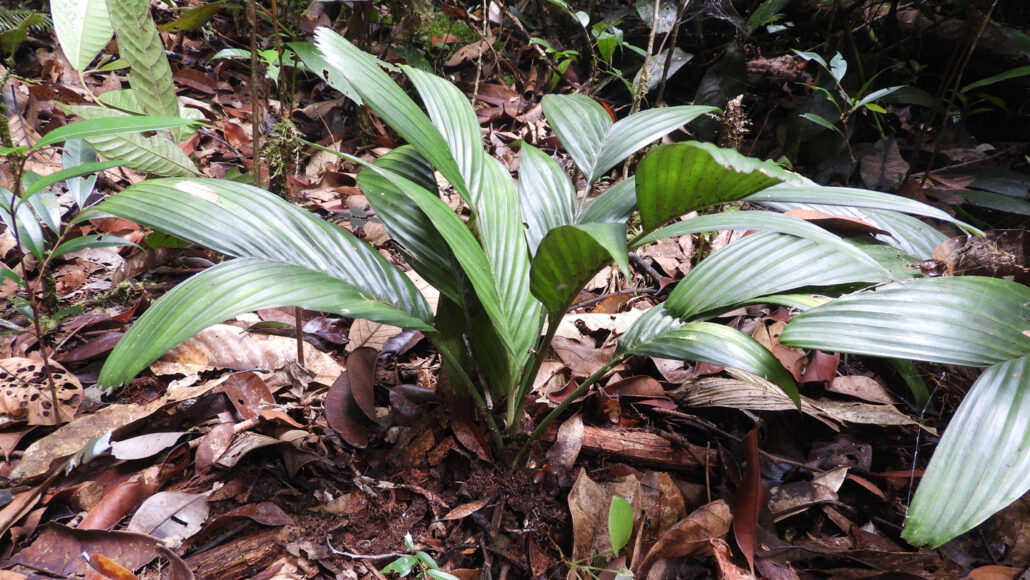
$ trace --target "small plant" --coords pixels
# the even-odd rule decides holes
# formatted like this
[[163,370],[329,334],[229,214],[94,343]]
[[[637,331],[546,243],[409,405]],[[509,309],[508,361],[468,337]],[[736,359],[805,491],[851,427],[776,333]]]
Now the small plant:
[[404,545],[412,553],[398,558],[382,569],[381,574],[393,573],[403,577],[407,577],[413,574],[414,578],[438,580],[460,580],[455,576],[443,571],[432,557],[424,551],[416,549],[410,532],[405,534]]
[[[613,552],[605,554],[598,554],[588,559],[592,561],[602,560],[609,561],[617,558],[632,536],[634,524],[634,520],[632,507],[626,499],[619,496],[614,496],[611,501],[608,517],[608,531],[609,539]],[[630,580],[633,576],[626,566],[622,566],[619,570],[613,570],[603,566],[598,566],[586,561],[570,563],[570,565],[577,577],[581,571],[593,578],[599,578],[598,573],[615,573],[615,580]]]
[[838,110],[838,119],[832,120],[813,112],[803,113],[801,117],[837,133],[842,139],[853,161],[854,156],[850,143],[848,124],[852,117],[861,110],[867,110],[877,115],[887,112],[876,102],[886,96],[905,87],[901,85],[880,89],[870,92],[871,85],[878,75],[869,79],[853,97],[840,83],[848,70],[848,63],[838,51],[828,63],[817,53],[794,50],[796,54],[806,61],[814,61],[830,75],[833,80],[835,91],[813,84],[812,89],[827,99]]
[[[555,159],[528,143],[521,146],[518,186],[501,163],[484,152],[479,123],[465,95],[447,80],[401,65],[429,114],[399,87],[376,59],[327,28],[316,31],[316,44],[329,68],[343,76],[367,105],[408,142],[370,164],[352,156],[338,155],[365,166],[357,182],[412,269],[441,292],[436,311],[403,272],[349,233],[261,189],[228,181],[193,177],[150,180],[135,184],[95,208],[214,249],[231,258],[185,281],[157,301],[132,326],[109,357],[97,382],[109,387],[122,385],[174,346],[207,326],[262,307],[295,306],[421,330],[437,349],[459,405],[471,401],[498,448],[523,443],[513,462],[516,466],[529,443],[518,436],[535,379],[560,322],[586,283],[611,262],[628,271],[628,251],[664,237],[727,229],[761,230],[706,257],[683,278],[662,304],[643,314],[619,339],[615,355],[537,423],[529,442],[621,361],[633,355],[704,361],[747,370],[775,383],[796,402],[800,399],[793,379],[769,351],[745,333],[706,320],[747,302],[775,303],[806,310],[789,324],[781,339],[792,346],[992,368],[977,381],[987,405],[956,416],[961,437],[949,440],[950,428],[916,496],[905,537],[914,542],[939,544],[976,524],[1030,488],[1009,462],[1030,463],[1030,450],[1020,442],[1030,427],[1030,413],[1010,413],[1005,429],[965,433],[978,419],[1030,406],[1030,389],[1021,388],[1030,372],[1030,289],[1014,282],[973,277],[924,279],[907,265],[928,257],[945,236],[907,214],[948,221],[979,234],[943,211],[900,197],[858,189],[819,186],[778,166],[706,143],[688,142],[656,147],[637,165],[636,174],[594,196],[594,187],[615,165],[664,134],[713,109],[705,107],[674,107],[642,111],[615,123],[601,106],[585,95],[545,96],[542,111],[587,184],[580,192]],[[864,219],[891,235],[845,240],[810,223],[772,211],[750,210],[710,214],[676,222],[687,212],[742,199],[777,210],[804,208]],[[441,199],[436,172],[444,177],[472,211],[467,222]],[[985,472],[1005,481],[1000,492],[979,482]],[[1004,407],[991,404],[992,388],[1010,391]],[[627,220],[636,211],[640,232],[627,237]],[[952,508],[957,497],[967,509],[960,515]]]

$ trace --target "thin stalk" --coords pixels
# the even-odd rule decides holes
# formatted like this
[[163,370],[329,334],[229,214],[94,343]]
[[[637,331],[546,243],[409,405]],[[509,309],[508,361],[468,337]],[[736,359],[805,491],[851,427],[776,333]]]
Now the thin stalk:
[[[507,421],[509,430],[514,432],[519,424],[518,420],[525,408],[528,393],[540,368],[547,354],[560,322],[561,318],[548,315],[548,322],[546,334],[539,342],[529,372],[523,374],[514,397],[510,397],[508,403],[508,412]],[[565,308],[559,312],[564,313]]]
[[454,386],[458,387],[468,393],[477,408],[482,414],[487,422],[491,434],[498,449],[504,446],[502,432],[480,393],[476,389],[474,383],[459,363],[457,357],[442,343],[433,341],[442,358],[446,361],[445,368],[457,380]]
[[252,130],[253,158],[253,179],[255,187],[261,187],[260,150],[260,129],[261,125],[260,114],[260,89],[258,81],[257,28],[258,24],[256,4],[256,0],[249,0],[247,15],[251,26],[250,40],[251,62],[250,80],[251,84]]
[[584,393],[590,387],[598,381],[621,361],[623,357],[614,359],[596,371],[588,377],[570,394],[541,420],[535,429],[531,432],[526,441],[519,450],[512,463],[511,469],[514,470],[529,447],[543,432],[551,422],[561,415],[569,405]]

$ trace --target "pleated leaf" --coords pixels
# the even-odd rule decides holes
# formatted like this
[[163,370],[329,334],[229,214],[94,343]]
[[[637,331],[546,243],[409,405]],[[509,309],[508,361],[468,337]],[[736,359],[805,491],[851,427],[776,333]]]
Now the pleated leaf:
[[555,320],[560,317],[576,298],[584,285],[604,266],[613,260],[617,263],[622,271],[628,275],[629,266],[625,240],[625,226],[617,223],[588,224],[561,226],[550,231],[543,240],[532,262],[531,281],[532,292],[544,305],[551,319]]
[[412,145],[467,199],[469,194],[463,177],[444,138],[422,110],[382,69],[378,60],[358,48],[330,28],[320,27],[315,31],[316,45],[325,61],[333,71],[343,76],[365,103],[399,134]]
[[[462,286],[462,270],[450,248],[440,235],[436,227],[416,203],[410,200],[407,193],[381,174],[367,168],[358,174],[357,183],[376,212],[377,217],[386,228],[392,239],[399,243],[409,263],[426,281],[456,302],[463,303]],[[392,171],[432,192],[436,187],[432,167],[411,146],[403,146],[392,151],[375,162],[376,167]]]
[[927,217],[953,223],[967,232],[979,235],[984,234],[975,228],[934,207],[896,195],[855,188],[821,186],[814,184],[805,184],[794,182],[786,182],[768,188],[749,196],[747,200],[759,203],[770,202],[837,205],[878,210],[889,210],[902,213]]
[[763,296],[809,286],[830,286],[860,282],[881,282],[891,279],[882,268],[874,268],[828,245],[808,239],[774,232],[761,232],[736,241],[703,260],[680,281],[665,302],[665,308],[671,313],[685,320],[706,312],[731,306]]
[[549,123],[589,184],[639,149],[704,114],[717,111],[715,107],[685,106],[651,109],[637,113],[614,123],[605,109],[591,98],[584,95],[546,95],[542,101],[543,112]]
[[668,237],[677,237],[688,234],[721,230],[759,230],[774,231],[805,238],[826,245],[851,256],[874,269],[881,269],[887,278],[891,274],[878,262],[855,246],[844,241],[840,237],[804,220],[781,214],[764,211],[734,211],[695,217],[661,228],[634,243],[634,248]]
[[429,323],[433,315],[426,301],[409,279],[372,248],[342,229],[259,188],[225,179],[151,179],[134,185],[96,206],[96,211],[116,215],[233,257],[250,257],[300,266],[346,281],[362,291],[368,299],[394,306],[410,317]]
[[745,370],[761,376],[777,384],[796,404],[800,405],[800,397],[797,387],[790,374],[768,350],[752,338],[736,330],[723,325],[704,322],[693,322],[668,330],[636,344],[632,348],[625,350],[626,354],[706,362]]
[[150,0],[118,0],[107,4],[111,22],[117,35],[120,57],[130,64],[129,83],[143,109],[147,114],[174,117],[180,114],[172,78],[172,73],[159,32],[150,14]]
[[79,71],[84,71],[112,38],[113,30],[108,13],[107,0],[51,0],[50,5],[54,28],[63,52],[73,67]]
[[657,147],[645,157],[637,167],[636,178],[636,193],[642,225],[645,231],[650,231],[685,213],[715,204],[737,200],[794,177],[772,162],[746,157],[733,150],[721,148],[709,143],[686,142]]
[[71,123],[50,131],[33,146],[33,150],[64,141],[105,137],[118,133],[137,133],[199,124],[197,121],[176,117],[144,116],[134,116],[98,107],[62,105],[66,111],[82,117],[86,120]]
[[576,223],[615,222],[626,224],[629,218],[637,206],[635,177],[631,176],[613,185],[591,202],[577,218]]
[[1011,360],[1030,352],[1030,338],[1022,333],[1030,328],[1030,288],[1014,282],[992,278],[970,276],[917,279],[888,285],[850,295],[809,310],[794,318],[782,334],[781,341],[785,345],[856,354],[901,358],[956,365],[987,366]]
[[812,210],[832,215],[846,216],[868,222],[881,229],[887,231],[890,235],[877,234],[875,238],[922,260],[931,258],[934,247],[949,238],[925,222],[897,211],[885,209],[858,208],[845,205],[798,203],[764,202],[762,204],[778,211],[784,212],[796,209]]
[[936,547],[969,530],[1030,491],[1030,356],[1025,355],[987,368],[967,393],[939,443],[919,485],[907,515],[902,537],[912,544]]
[[531,254],[535,255],[541,241],[548,232],[556,227],[570,225],[576,222],[577,204],[576,193],[569,178],[559,164],[548,155],[537,148],[524,142],[520,148],[519,167],[519,198],[523,217],[526,223],[526,236]]
[[106,387],[120,386],[176,345],[205,328],[240,314],[266,308],[292,306],[377,321],[382,323],[428,331],[433,329],[427,323],[392,306],[373,299],[362,289],[347,281],[302,266],[261,259],[241,258],[220,264],[190,278],[172,289],[147,310],[132,326],[108,358],[98,380],[100,385]]
[[[108,131],[93,137],[86,137],[85,141],[100,155],[108,159],[123,161],[125,166],[145,173],[166,177],[199,175],[200,171],[193,162],[178,145],[165,136],[159,135],[146,137],[136,132],[123,132]],[[70,105],[61,105],[66,111],[80,116],[88,120],[118,121],[127,125],[131,125],[146,117],[138,117],[112,109],[97,107]],[[177,119],[181,124],[167,126],[184,126],[194,122],[184,119]]]

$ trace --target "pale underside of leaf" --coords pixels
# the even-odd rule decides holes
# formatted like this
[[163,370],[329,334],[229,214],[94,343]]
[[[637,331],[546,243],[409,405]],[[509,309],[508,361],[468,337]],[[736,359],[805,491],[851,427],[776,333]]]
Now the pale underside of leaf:
[[62,49],[72,66],[81,71],[85,70],[112,38],[113,30],[108,13],[106,0],[52,0],[50,4],[54,27]]

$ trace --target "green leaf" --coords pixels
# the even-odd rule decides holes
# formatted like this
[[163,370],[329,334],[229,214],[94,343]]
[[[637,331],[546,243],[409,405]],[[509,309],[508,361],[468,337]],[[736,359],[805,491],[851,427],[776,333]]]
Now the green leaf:
[[543,240],[532,262],[531,283],[532,294],[543,303],[551,320],[557,320],[574,301],[582,288],[603,266],[613,259],[627,276],[629,271],[629,265],[625,242],[625,226],[617,223],[588,224],[561,226],[550,231]]
[[25,286],[23,279],[16,273],[4,264],[0,264],[0,285],[2,285],[5,281],[10,280],[21,287]]
[[[166,32],[198,31],[208,24],[217,12],[228,0],[215,0],[202,5],[187,9],[181,12],[178,18],[161,26],[159,31]],[[231,5],[231,7],[238,9],[240,7]]]
[[444,138],[421,109],[381,68],[378,60],[358,48],[330,28],[320,27],[315,31],[316,45],[328,65],[336,72],[344,76],[350,85],[373,110],[402,137],[411,144],[467,199],[469,195],[465,182]]
[[664,135],[704,114],[717,111],[715,107],[686,106],[651,109],[637,113],[615,123],[601,105],[585,95],[546,95],[542,101],[544,114],[567,151],[590,184],[628,156]]
[[965,86],[961,90],[962,93],[967,93],[973,90],[1008,80],[1014,78],[1030,75],[1030,65],[1027,65],[1014,68],[992,76],[976,81]]
[[381,323],[427,331],[433,329],[421,319],[414,317],[395,307],[376,300],[363,289],[350,282],[302,266],[261,259],[241,258],[212,267],[178,285],[162,297],[139,318],[121,340],[108,358],[98,380],[99,385],[109,387],[120,386],[176,345],[205,328],[243,313],[272,307],[291,306],[373,320]]
[[[36,217],[27,203],[22,203],[14,198],[14,193],[0,186],[0,218],[10,231],[16,231],[21,245],[41,262],[44,260],[45,240],[42,229]],[[8,210],[14,205],[15,211],[13,219]]]
[[[462,270],[453,253],[441,236],[435,225],[409,196],[406,190],[375,170],[365,169],[358,174],[357,183],[392,238],[401,245],[410,264],[425,280],[456,302],[464,303]],[[426,189],[429,196],[436,186],[432,168],[411,146],[403,146],[392,151],[375,162],[376,167],[393,172]]]
[[[86,120],[70,123],[49,132],[44,136],[31,148],[34,150],[63,141],[79,139],[104,138],[123,133],[136,133],[178,127],[182,127],[200,124],[196,121],[184,119],[177,117],[141,116],[133,116],[112,112],[117,114],[104,117],[97,116]],[[69,112],[85,117],[81,111],[94,109],[105,110],[98,107],[85,107],[69,105],[63,105]]]
[[461,580],[456,576],[448,573],[438,569],[429,569],[425,571],[426,576],[434,580]]
[[55,31],[62,49],[71,65],[78,71],[83,71],[109,42],[113,35],[113,28],[109,18],[106,0],[50,0],[51,12]]
[[123,238],[111,235],[101,235],[97,236],[91,235],[71,239],[63,243],[54,250],[52,257],[56,258],[65,254],[74,252],[89,248],[129,246],[140,247],[136,244]]
[[[180,112],[172,77],[172,73],[159,32],[150,14],[150,0],[119,0],[107,3],[111,22],[117,35],[120,57],[130,64],[129,83],[144,111],[151,115],[173,117],[179,116]],[[179,131],[173,131],[173,135],[179,136]]]
[[0,147],[0,156],[8,156],[17,153],[22,154],[28,151],[28,147],[24,146],[13,146],[11,147]]
[[646,156],[636,170],[636,191],[641,220],[646,233],[685,213],[711,205],[740,199],[777,183],[796,178],[772,162],[746,157],[733,150],[721,148],[709,143],[688,142],[660,146]]
[[32,10],[29,15],[23,18],[17,27],[0,32],[0,49],[9,59],[13,59],[14,56],[23,42],[27,39],[30,28],[40,28],[45,22],[42,16]]
[[576,193],[571,182],[560,165],[549,156],[537,148],[527,143],[521,143],[519,162],[519,197],[523,218],[527,224],[526,236],[531,254],[536,254],[541,241],[548,232],[556,227],[570,225],[576,222],[577,204]]
[[[349,83],[345,77],[327,63],[313,43],[305,41],[294,41],[286,44],[307,68],[322,76],[331,87],[359,105],[364,104],[360,96]],[[246,56],[249,58],[249,52]]]
[[[903,85],[895,86],[876,90],[862,98],[855,106],[856,109],[873,103],[878,100],[903,88]],[[879,113],[880,112],[884,112],[881,106]]]
[[850,295],[809,310],[795,317],[782,334],[781,341],[784,345],[848,353],[911,359],[955,365],[988,366],[1022,356],[1030,351],[1030,337],[1021,334],[1030,327],[1026,320],[1030,315],[1030,288],[1011,281],[981,277],[945,277],[905,281]]
[[[66,140],[62,153],[62,168],[67,169],[98,162],[97,154],[81,139]],[[96,174],[86,178],[70,178],[66,180],[66,185],[77,207],[83,208],[93,191],[97,178]]]
[[344,230],[265,191],[242,183],[215,179],[179,178],[150,180],[133,185],[95,207],[95,212],[116,215],[230,256],[259,258],[303,266],[346,281],[361,289],[367,299],[395,306],[410,317],[427,323],[433,319],[427,302],[406,276],[391,265],[376,251]]
[[823,57],[817,53],[813,52],[807,52],[801,51],[794,49],[793,52],[804,60],[807,61],[815,61],[820,64],[823,68],[829,70],[827,64]]
[[847,62],[839,52],[836,52],[829,63],[828,70],[838,83],[845,75],[848,67]]
[[623,352],[633,355],[700,361],[741,369],[757,374],[777,384],[796,404],[800,405],[800,397],[797,387],[790,374],[769,351],[752,338],[734,329],[722,325],[704,322],[693,322],[665,331],[635,345]]
[[119,89],[101,93],[97,98],[101,103],[110,107],[118,109],[124,112],[136,115],[143,115],[144,113],[141,107],[134,91],[130,89]]
[[800,117],[815,123],[825,128],[833,131],[839,134],[843,135],[842,131],[835,124],[819,114],[809,112],[799,115]]
[[380,571],[381,574],[394,573],[402,577],[408,576],[418,562],[418,559],[413,555],[405,555],[398,558],[382,569]]
[[983,236],[983,232],[955,218],[949,214],[932,206],[896,195],[856,188],[820,186],[813,183],[796,183],[784,182],[748,196],[747,201],[762,203],[778,202],[785,203],[824,204],[893,211],[932,218],[952,223],[970,233]]
[[49,193],[38,193],[34,195],[26,197],[25,200],[42,222],[49,228],[51,232],[60,233],[60,226],[62,210],[54,194]]
[[667,237],[677,237],[688,234],[721,230],[760,230],[775,231],[809,239],[826,245],[847,254],[875,269],[880,269],[888,278],[891,274],[878,262],[853,245],[844,242],[840,237],[804,220],[778,213],[757,210],[753,211],[736,211],[700,216],[672,224],[655,231],[633,244],[633,249]]
[[629,503],[625,498],[618,496],[613,496],[611,502],[608,517],[608,525],[609,537],[613,550],[613,555],[617,556],[626,545],[632,534],[633,528],[633,513],[632,508]]
[[626,224],[637,206],[635,176],[631,176],[614,184],[591,202],[577,217],[577,223],[609,222],[616,222]]
[[1030,406],[1030,356],[1026,355],[987,368],[965,396],[936,449],[917,490],[907,515],[902,537],[914,545],[939,546],[972,528],[1030,491],[1030,415],[1026,411]]
[[68,180],[86,175],[100,172],[112,167],[121,166],[125,164],[123,161],[106,161],[102,162],[87,163],[61,170],[42,177],[34,182],[30,186],[26,188],[23,195],[27,197],[61,181]]
[[859,282],[881,282],[887,280],[882,268],[875,269],[855,260],[850,254],[841,252],[827,245],[804,238],[772,232],[761,232],[736,241],[721,249],[702,261],[681,280],[665,302],[665,308],[671,313],[685,320],[704,313],[728,307],[763,296],[809,286],[830,286]]
[[[192,160],[172,141],[166,136],[160,135],[145,137],[137,133],[125,132],[108,132],[95,136],[86,138],[87,143],[101,155],[107,158],[125,161],[125,166],[147,173],[162,176],[195,176],[200,174]],[[98,107],[71,105],[61,105],[67,112],[76,114],[92,121],[109,121],[115,119],[129,119],[121,122],[128,124],[135,119],[152,119],[152,117],[137,117],[117,110]],[[181,127],[197,122],[180,118]]]

